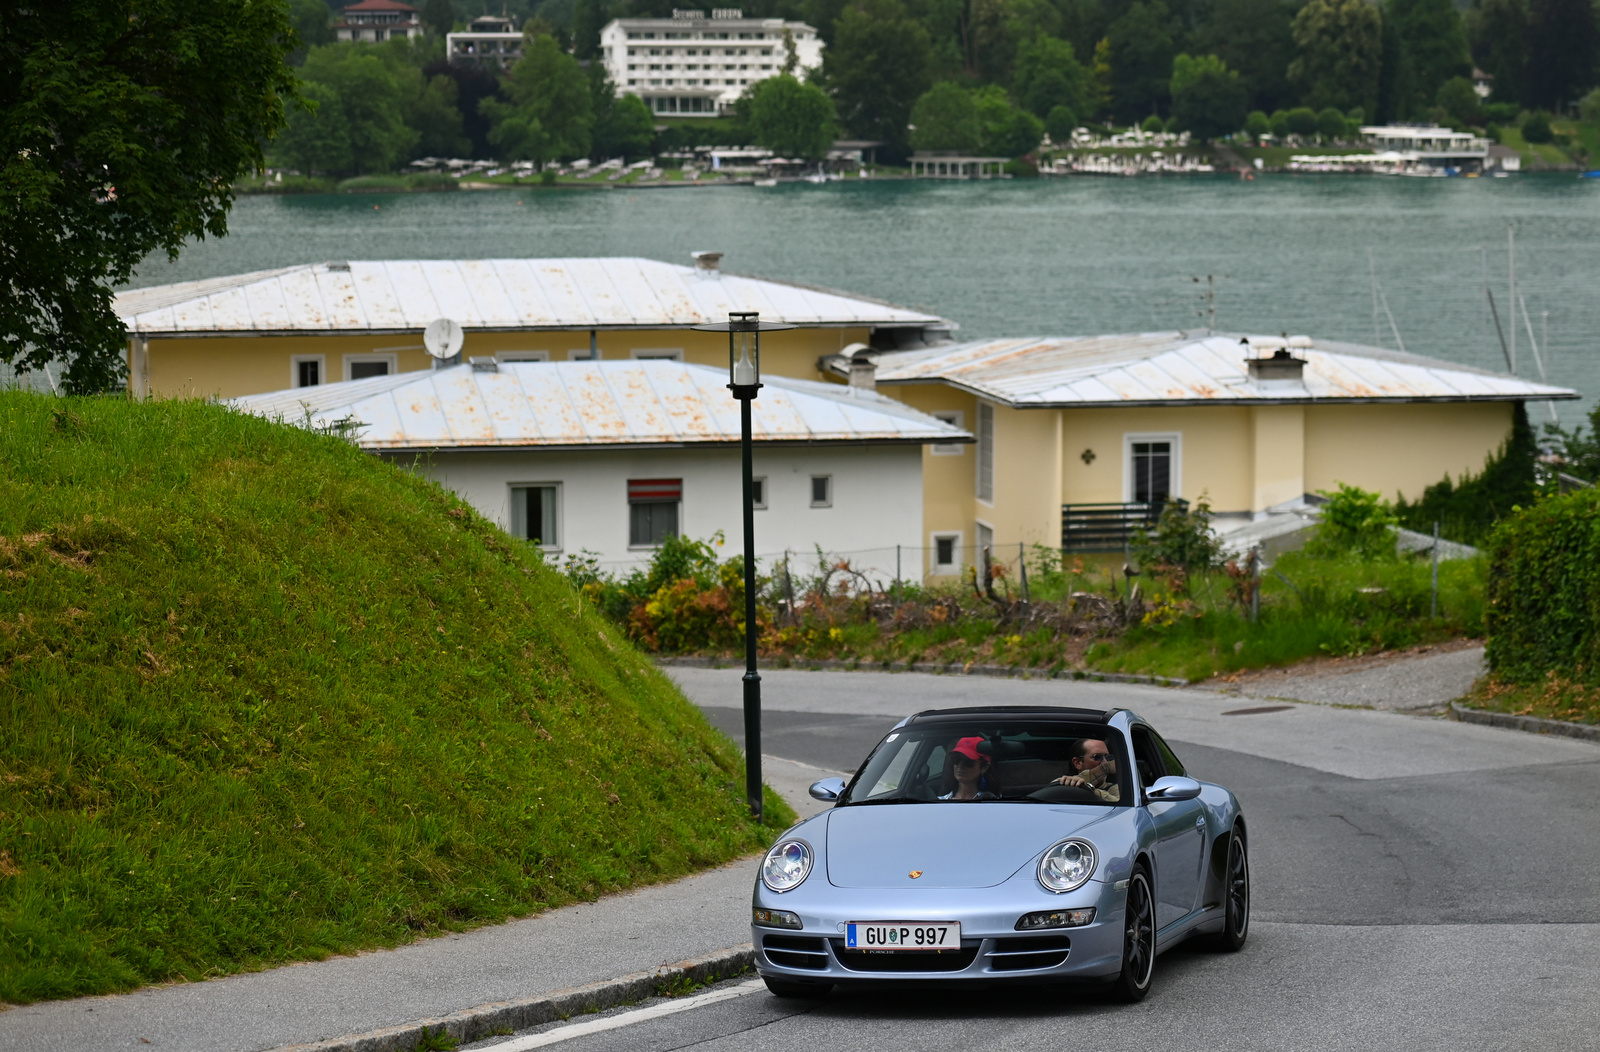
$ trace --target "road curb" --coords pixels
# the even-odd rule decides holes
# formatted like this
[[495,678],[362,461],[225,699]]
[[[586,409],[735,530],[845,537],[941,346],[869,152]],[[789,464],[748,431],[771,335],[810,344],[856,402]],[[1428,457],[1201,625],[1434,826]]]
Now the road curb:
[[1600,743],[1600,726],[1528,716],[1494,712],[1467,707],[1453,701],[1450,706],[1452,717],[1460,721],[1539,734],[1556,735]]
[[410,1052],[423,1038],[424,1028],[432,1034],[442,1029],[463,1044],[494,1036],[495,1032],[513,1032],[593,1011],[610,1008],[655,996],[662,981],[682,977],[701,982],[733,975],[752,967],[754,956],[751,944],[744,944],[699,957],[614,979],[528,998],[488,1003],[440,1017],[421,1019],[393,1027],[311,1043],[281,1046],[274,1052]]
[[[1020,668],[1011,666],[946,664],[942,665],[909,664],[905,662],[874,663],[831,659],[808,659],[781,664],[767,663],[765,668],[807,671],[831,670],[989,677],[1106,682],[1179,687],[1192,685],[1188,681],[1180,678],[1069,669],[1057,670]],[[657,657],[654,662],[661,667],[714,668],[740,668],[737,660],[705,657]]]

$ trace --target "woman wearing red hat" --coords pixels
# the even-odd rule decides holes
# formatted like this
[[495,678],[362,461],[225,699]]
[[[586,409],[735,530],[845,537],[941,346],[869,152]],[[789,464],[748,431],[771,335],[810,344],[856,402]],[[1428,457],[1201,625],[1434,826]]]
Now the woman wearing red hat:
[[992,757],[979,751],[978,745],[984,740],[980,737],[967,737],[958,740],[951,749],[948,757],[947,784],[954,783],[954,789],[938,798],[942,800],[992,800],[1000,798],[1000,788],[997,781],[990,772]]

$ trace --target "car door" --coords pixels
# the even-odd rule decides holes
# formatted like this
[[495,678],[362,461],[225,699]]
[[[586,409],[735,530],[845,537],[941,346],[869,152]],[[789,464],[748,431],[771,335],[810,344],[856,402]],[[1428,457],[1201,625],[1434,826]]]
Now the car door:
[[[1201,869],[1206,830],[1204,806],[1199,799],[1176,801],[1152,801],[1145,805],[1156,833],[1155,868],[1156,925],[1159,930],[1183,918],[1195,908],[1201,888]],[[1137,724],[1133,729],[1133,746],[1144,786],[1165,775],[1184,776],[1186,772],[1174,753],[1152,730]]]

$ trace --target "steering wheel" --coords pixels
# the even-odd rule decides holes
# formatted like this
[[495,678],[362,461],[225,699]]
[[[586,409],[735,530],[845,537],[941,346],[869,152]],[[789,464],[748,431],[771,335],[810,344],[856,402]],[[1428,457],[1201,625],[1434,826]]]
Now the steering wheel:
[[1028,798],[1048,803],[1073,804],[1098,804],[1104,802],[1092,790],[1081,787],[1055,784],[1051,784],[1029,794]]

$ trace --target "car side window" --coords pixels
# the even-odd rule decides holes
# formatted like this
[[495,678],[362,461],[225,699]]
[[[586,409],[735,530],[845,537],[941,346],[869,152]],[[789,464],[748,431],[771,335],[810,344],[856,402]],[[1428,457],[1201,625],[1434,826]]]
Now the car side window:
[[1135,761],[1139,770],[1140,780],[1143,786],[1148,787],[1165,773],[1162,756],[1152,740],[1152,733],[1145,727],[1136,725],[1132,730],[1132,742]]
[[1152,731],[1149,735],[1160,757],[1165,775],[1176,776],[1187,776],[1185,767],[1164,740],[1157,734]]

